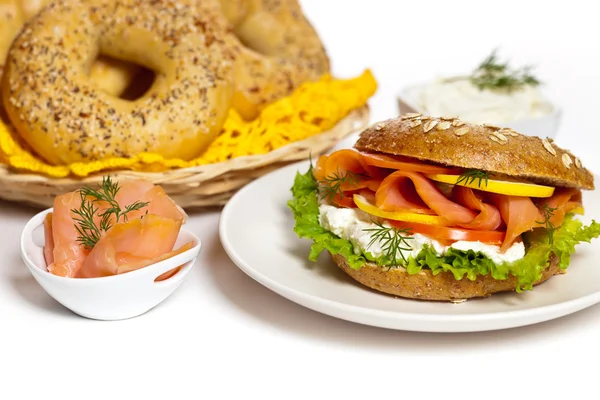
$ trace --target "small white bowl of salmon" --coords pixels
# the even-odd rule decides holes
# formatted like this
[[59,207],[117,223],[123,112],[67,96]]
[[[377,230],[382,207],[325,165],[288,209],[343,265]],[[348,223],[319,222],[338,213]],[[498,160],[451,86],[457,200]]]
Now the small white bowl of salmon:
[[21,254],[24,262],[38,283],[54,299],[78,315],[96,320],[122,320],[142,315],[161,303],[179,287],[194,264],[201,248],[201,242],[197,236],[183,228],[188,215],[165,193],[161,187],[144,180],[128,180],[116,182],[105,176],[98,188],[86,187],[57,196],[52,207],[34,216],[23,229],[21,237]]

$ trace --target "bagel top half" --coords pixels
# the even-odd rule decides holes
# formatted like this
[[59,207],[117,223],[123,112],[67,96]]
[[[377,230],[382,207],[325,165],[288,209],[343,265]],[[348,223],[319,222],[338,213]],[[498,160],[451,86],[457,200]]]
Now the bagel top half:
[[404,156],[443,165],[472,169],[477,169],[500,175],[527,180],[533,183],[562,187],[569,187],[588,190],[594,190],[594,175],[583,166],[580,160],[567,150],[559,147],[550,139],[524,135],[511,129],[484,124],[480,125],[468,123],[456,118],[436,118],[415,113],[404,115],[375,124],[363,131],[354,146],[358,151],[378,152],[390,155]]

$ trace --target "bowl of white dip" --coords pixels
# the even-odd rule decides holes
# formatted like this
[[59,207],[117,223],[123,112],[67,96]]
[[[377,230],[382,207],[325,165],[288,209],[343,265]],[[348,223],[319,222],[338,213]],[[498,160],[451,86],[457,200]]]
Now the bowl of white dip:
[[459,77],[440,78],[424,84],[420,84],[404,88],[398,95],[398,104],[400,113],[421,113],[425,115],[441,117],[457,117],[465,121],[478,124],[484,123],[513,129],[523,134],[534,136],[555,138],[560,124],[561,110],[548,99],[538,85],[523,84],[513,89],[481,87],[472,82],[469,76]]

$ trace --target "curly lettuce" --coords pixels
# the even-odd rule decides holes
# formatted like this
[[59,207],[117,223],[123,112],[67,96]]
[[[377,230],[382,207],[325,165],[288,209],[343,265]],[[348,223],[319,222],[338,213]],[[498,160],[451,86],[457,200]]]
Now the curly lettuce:
[[[600,223],[594,221],[587,227],[572,214],[567,214],[562,225],[554,230],[554,238],[551,244],[546,229],[539,228],[523,235],[526,251],[525,257],[512,263],[496,264],[486,256],[472,250],[465,251],[449,248],[444,255],[440,255],[426,245],[417,256],[408,258],[402,266],[411,274],[419,273],[423,269],[429,269],[435,275],[441,272],[449,272],[458,280],[464,279],[475,280],[479,276],[491,275],[494,279],[504,280],[511,276],[517,277],[517,292],[532,289],[534,283],[541,278],[550,254],[554,253],[559,258],[559,267],[564,270],[569,266],[571,254],[575,253],[575,246],[582,242],[588,242],[600,236]],[[358,270],[368,262],[373,262],[381,266],[397,267],[391,265],[389,260],[384,257],[376,258],[370,254],[354,247],[350,241],[341,238],[319,225],[318,187],[311,166],[305,174],[297,172],[291,192],[294,197],[287,204],[293,212],[295,220],[294,232],[301,238],[307,238],[313,241],[308,257],[312,261],[316,261],[323,251],[344,256],[351,268]]]
[[355,254],[353,245],[350,242],[335,235],[322,227],[319,223],[319,212],[318,193],[317,183],[310,168],[307,173],[303,174],[297,173],[295,179],[292,189],[293,199],[288,202],[288,206],[292,209],[295,219],[295,224],[294,231],[301,238],[313,239],[313,243],[308,258],[312,261],[316,261],[321,253],[326,250],[334,254],[342,255],[347,261],[351,268],[356,269],[360,269],[366,262],[365,257],[361,254]]

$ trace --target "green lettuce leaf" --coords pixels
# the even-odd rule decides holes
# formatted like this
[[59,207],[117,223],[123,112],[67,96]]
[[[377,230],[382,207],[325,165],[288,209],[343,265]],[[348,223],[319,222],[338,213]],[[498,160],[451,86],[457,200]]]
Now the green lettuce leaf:
[[318,192],[317,183],[312,173],[312,167],[304,174],[297,173],[295,179],[292,189],[293,199],[287,202],[294,214],[295,222],[294,232],[301,238],[308,238],[314,240],[308,258],[312,261],[317,261],[319,256],[323,251],[327,250],[333,254],[339,254],[346,258],[348,263],[351,268],[358,269],[366,263],[365,257],[360,252],[355,254],[354,247],[349,241],[340,238],[329,231],[321,227],[319,223],[319,213]]
[[[540,279],[544,270],[547,266],[547,261],[551,253],[555,253],[559,260],[559,268],[567,269],[576,245],[582,242],[588,242],[600,236],[600,223],[594,221],[587,227],[572,214],[567,214],[562,225],[555,229],[553,243],[550,243],[547,231],[541,227],[522,235],[527,250],[525,256],[521,259],[511,263],[496,264],[486,256],[473,250],[463,251],[451,248],[443,255],[438,254],[431,248],[426,245],[417,256],[409,258],[403,267],[411,274],[415,274],[424,269],[430,269],[434,275],[443,272],[449,272],[458,280],[464,279],[475,280],[479,276],[491,275],[494,279],[505,280],[511,275],[517,278],[517,291],[531,290],[535,282]],[[307,238],[313,241],[308,258],[315,262],[323,251],[339,254],[346,258],[350,267],[357,270],[364,266],[367,261],[392,268],[391,261],[385,257],[374,258],[370,253],[355,249],[351,242],[341,238],[320,226],[319,217],[318,185],[313,175],[312,165],[305,174],[297,173],[291,190],[293,197],[287,204],[294,213],[295,223],[294,231],[301,238]]]

